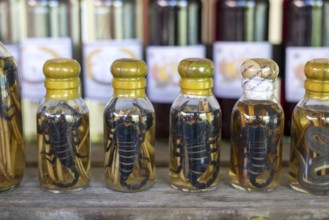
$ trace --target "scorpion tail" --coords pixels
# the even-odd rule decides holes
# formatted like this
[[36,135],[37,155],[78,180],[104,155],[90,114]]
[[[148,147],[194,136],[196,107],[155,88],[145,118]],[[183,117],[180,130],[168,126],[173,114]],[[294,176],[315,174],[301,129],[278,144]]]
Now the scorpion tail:
[[200,183],[197,179],[201,176],[196,174],[192,172],[191,171],[190,177],[190,181],[191,185],[192,185],[198,189],[205,189],[212,185],[215,180],[217,179],[219,171],[219,166],[216,166],[216,168],[212,176],[208,181]]
[[127,178],[125,178],[121,176],[120,180],[120,184],[124,187],[129,190],[137,190],[141,188],[146,184],[149,179],[149,175],[147,175],[141,182],[137,184],[131,185],[126,182]]
[[72,169],[72,171],[74,174],[74,180],[71,182],[66,184],[60,183],[56,182],[58,183],[54,183],[55,186],[62,188],[68,188],[73,186],[78,182],[80,174],[79,173],[76,168],[74,169]]
[[274,177],[274,170],[272,166],[271,165],[267,165],[270,170],[270,175],[268,179],[264,182],[260,183],[256,181],[257,177],[258,176],[252,176],[252,178],[249,177],[249,180],[251,184],[257,188],[264,188],[269,185],[272,181]]

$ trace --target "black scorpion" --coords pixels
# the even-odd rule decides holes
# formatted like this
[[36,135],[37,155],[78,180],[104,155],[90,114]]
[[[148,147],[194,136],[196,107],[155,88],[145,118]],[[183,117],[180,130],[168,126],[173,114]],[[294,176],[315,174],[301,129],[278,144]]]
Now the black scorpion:
[[[69,111],[73,114],[67,114],[74,119],[73,122],[69,122],[64,114],[47,115],[38,128],[38,133],[43,135],[44,143],[50,146],[50,152],[42,152],[40,153],[46,155],[45,158],[47,160],[52,164],[54,164],[58,158],[63,166],[72,171],[74,175],[74,180],[71,182],[66,184],[57,182],[53,183],[56,187],[67,188],[74,186],[78,182],[80,175],[76,166],[75,161],[75,157],[82,158],[84,157],[77,152],[76,147],[80,144],[80,140],[79,133],[78,129],[81,124],[82,120],[81,115],[78,113],[71,107],[66,104],[61,105],[61,107],[65,112]],[[45,116],[46,107],[43,107],[41,114]],[[50,160],[51,155],[54,157]]]
[[[3,62],[3,73],[0,77],[0,87],[2,95],[2,98],[0,99],[1,109],[0,113],[2,118],[10,122],[15,115],[17,110],[13,99],[12,95],[16,95],[9,91],[11,87],[13,87],[15,83],[17,75],[17,70],[16,66],[11,63],[10,64],[10,59],[3,59],[5,60],[0,60],[0,62]],[[8,93],[6,94],[3,93]]]
[[[311,160],[311,164],[308,160],[307,162],[305,160],[299,151],[297,151],[297,155],[299,160],[299,167],[298,178],[300,185],[304,187],[307,190],[314,193],[325,193],[329,191],[329,174],[321,175],[318,174],[319,171],[324,170],[329,168],[328,164],[329,152],[329,129],[325,127],[309,127],[306,132],[304,139],[307,147],[314,152],[319,155]],[[308,164],[308,168],[306,165],[306,162]]]
[[[257,188],[263,188],[269,185],[272,181],[274,177],[275,170],[272,163],[270,163],[269,158],[269,154],[276,154],[276,150],[278,138],[277,132],[274,130],[280,125],[280,121],[279,117],[276,117],[277,113],[274,109],[268,109],[269,115],[272,116],[271,120],[268,125],[262,125],[261,122],[255,121],[251,123],[246,124],[242,131],[242,139],[240,139],[239,146],[246,147],[248,152],[242,154],[247,158],[247,162],[246,167],[243,168],[248,170],[247,171],[250,183]],[[269,177],[265,181],[261,183],[257,181],[258,176],[262,174],[265,170],[269,170]],[[259,109],[267,109],[266,107]]]
[[[217,152],[218,152],[217,142],[220,135],[220,130],[215,128],[217,127],[212,125],[206,120],[203,120],[199,118],[197,114],[183,116],[183,115],[178,116],[177,124],[176,124],[174,132],[174,137],[179,139],[174,146],[174,150],[173,155],[180,158],[178,166],[176,170],[171,169],[172,172],[179,173],[181,172],[186,159],[188,160],[189,169],[188,172],[188,177],[190,184],[198,189],[204,189],[210,186],[216,179],[218,175],[219,165],[220,165],[218,160],[211,160],[211,154]],[[213,165],[215,168],[211,178],[205,182],[201,182],[198,180],[207,170],[209,165]],[[184,109],[188,102],[187,100],[182,106],[180,112]],[[187,149],[188,158],[185,157],[185,149]],[[211,149],[211,145],[216,146]]]
[[148,182],[150,175],[148,171],[145,177],[140,183],[133,185],[128,184],[127,181],[130,175],[134,171],[135,167],[135,162],[137,158],[138,166],[146,170],[148,169],[142,166],[142,160],[150,161],[150,158],[142,157],[141,146],[144,142],[146,133],[151,127],[153,123],[153,118],[152,114],[148,112],[141,107],[135,103],[133,105],[140,109],[141,117],[146,117],[145,124],[140,121],[138,122],[134,121],[131,115],[124,116],[120,116],[118,120],[113,120],[110,115],[114,110],[115,102],[112,109],[106,113],[105,118],[107,119],[106,123],[107,129],[109,133],[109,143],[105,150],[107,152],[111,149],[108,163],[107,163],[106,167],[113,166],[113,158],[115,157],[114,152],[115,152],[114,148],[116,148],[118,152],[119,156],[119,162],[120,184],[124,187],[130,190],[136,190],[141,188]]

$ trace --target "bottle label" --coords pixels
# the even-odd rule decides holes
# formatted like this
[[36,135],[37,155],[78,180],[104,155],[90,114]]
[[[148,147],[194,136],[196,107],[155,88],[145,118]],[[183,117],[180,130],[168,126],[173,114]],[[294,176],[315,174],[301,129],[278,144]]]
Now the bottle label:
[[224,42],[215,42],[213,46],[214,72],[214,92],[217,97],[226,98],[238,98],[242,95],[243,91],[241,84],[242,82],[242,77],[240,69],[242,62],[247,59],[252,58],[265,58],[269,59],[272,55],[272,47],[270,43],[266,42]]
[[148,92],[148,96],[152,102],[167,103],[172,103],[176,99],[179,94],[180,89],[179,82],[180,76],[179,76],[177,68],[180,61],[186,58],[192,57],[196,57],[205,58],[205,46],[201,45],[194,45],[192,46],[151,46],[147,47],[146,55],[146,59],[148,66],[148,87],[147,85]]
[[285,78],[285,97],[286,101],[291,102],[297,102],[304,96],[305,92],[304,86],[304,82],[306,78],[304,72],[304,67],[307,61],[312,59],[317,58],[329,57],[329,47],[287,47],[286,50]]
[[41,101],[45,95],[46,91],[44,86],[44,82],[45,78],[43,72],[43,66],[45,62],[49,59],[60,58],[72,58],[72,44],[70,38],[29,38],[27,39],[23,39],[20,44],[21,55],[22,91],[22,96],[24,99],[28,99],[32,101]]
[[113,77],[110,71],[111,65],[114,60],[121,58],[131,58],[142,59],[142,43],[138,40],[102,40],[89,42],[84,43],[83,47],[84,73],[84,86],[85,96],[88,98],[103,101],[105,102],[109,100],[113,93],[112,82]]
[[19,61],[20,63],[19,58],[20,58],[19,51],[19,45],[17,44],[6,44],[5,46],[8,51],[13,57],[18,65]]

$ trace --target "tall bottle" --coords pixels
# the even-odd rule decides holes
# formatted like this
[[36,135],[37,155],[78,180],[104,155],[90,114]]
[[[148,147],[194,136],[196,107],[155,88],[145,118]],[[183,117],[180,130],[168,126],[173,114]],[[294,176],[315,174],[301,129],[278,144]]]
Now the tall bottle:
[[305,66],[305,75],[307,79],[304,84],[305,90],[305,95],[297,104],[293,112],[293,117],[291,123],[291,150],[289,171],[290,187],[297,191],[321,195],[328,194],[329,190],[328,158],[329,140],[329,94],[329,59],[315,59],[307,62]]
[[16,188],[22,179],[25,166],[25,147],[23,139],[21,106],[20,85],[19,73],[15,62],[13,58],[0,41],[0,81],[1,93],[0,101],[1,99],[0,130],[0,191],[10,190]]
[[88,108],[79,94],[79,83],[80,65],[75,60],[62,58],[48,60],[44,65],[43,70],[46,78],[44,83],[46,90],[46,95],[38,107],[37,112],[37,118],[38,150],[38,161],[40,185],[42,189],[55,193],[63,193],[78,190],[88,186],[90,179],[90,149],[89,126],[89,117]]
[[285,133],[290,135],[291,128],[290,128],[293,110],[299,100],[303,97],[304,91],[303,85],[305,78],[303,70],[305,63],[309,60],[319,57],[329,57],[329,0],[284,0],[283,29],[283,42],[285,49],[285,98],[284,109],[286,114]]
[[169,118],[170,106],[179,93],[179,78],[177,72],[178,62],[184,58],[193,57],[205,57],[205,46],[201,44],[201,21],[202,5],[201,0],[149,0],[149,25],[148,29],[149,35],[149,43],[146,49],[146,60],[149,68],[148,83],[148,93],[157,113],[157,131],[156,133],[158,138],[168,138],[169,134]]
[[111,69],[113,80],[114,95],[107,104],[104,111],[104,138],[105,160],[105,181],[107,186],[115,191],[130,192],[142,191],[151,187],[154,181],[155,173],[154,155],[155,133],[155,117],[154,108],[145,93],[146,81],[145,77],[147,70],[146,64],[143,61],[134,59],[118,59],[112,63]]
[[243,93],[241,86],[241,75],[239,71],[240,63],[245,59],[254,57],[271,58],[272,54],[272,48],[268,40],[269,0],[218,0],[216,8],[216,41],[213,46],[213,57],[215,68],[214,85],[214,92],[222,107],[223,119],[223,138],[229,139],[230,135],[230,128],[229,128],[232,109],[237,100]]
[[107,102],[113,94],[112,81],[112,75],[108,73],[108,69],[114,60],[121,58],[130,58],[141,59],[143,54],[143,47],[142,43],[143,37],[143,25],[142,18],[143,12],[142,1],[132,0],[83,0],[81,4],[82,12],[82,28],[84,79],[84,89],[86,101],[91,113],[91,141],[95,143],[100,143],[103,139],[103,118],[98,116],[102,114]]
[[35,121],[34,113],[45,92],[43,84],[44,80],[42,69],[43,64],[49,59],[62,57],[69,58],[73,57],[78,60],[81,53],[79,51],[80,40],[79,11],[79,0],[71,0],[67,1],[59,0],[28,0],[24,1],[22,13],[25,19],[22,22],[22,40],[20,44],[21,54],[22,86],[24,131],[24,136],[28,142],[36,140],[36,128],[31,126]]
[[7,49],[17,62],[19,59],[19,46],[18,44],[20,39],[21,33],[20,23],[22,18],[20,11],[22,2],[21,0],[1,0],[0,3],[0,19],[0,41],[5,45]]
[[184,191],[191,192],[198,192],[207,191],[216,188],[219,180],[220,152],[221,128],[221,111],[218,103],[212,92],[213,84],[212,75],[213,77],[213,65],[211,61],[207,59],[193,58],[183,59],[179,64],[178,71],[181,77],[180,84],[181,91],[179,95],[172,105],[170,112],[170,136],[169,140],[170,150],[169,168],[170,184],[173,188]]
[[280,185],[280,175],[282,152],[282,144],[284,124],[284,114],[281,106],[276,99],[274,92],[275,82],[279,72],[278,66],[274,61],[266,59],[249,59],[242,63],[241,69],[243,80],[242,86],[243,88],[243,94],[233,108],[231,120],[231,167],[229,172],[232,186],[238,189],[248,191],[271,191]]

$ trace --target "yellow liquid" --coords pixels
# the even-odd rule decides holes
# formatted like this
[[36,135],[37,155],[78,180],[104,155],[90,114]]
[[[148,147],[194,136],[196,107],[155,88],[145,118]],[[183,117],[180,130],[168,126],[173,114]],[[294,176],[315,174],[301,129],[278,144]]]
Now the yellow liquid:
[[324,109],[314,110],[310,107],[303,109],[297,106],[294,111],[292,124],[291,147],[291,153],[289,171],[290,187],[297,191],[315,194],[327,194],[329,191],[329,134],[329,114],[325,106]]
[[12,57],[7,57],[5,58],[0,58],[0,72],[1,94],[1,102],[2,106],[0,110],[1,111],[0,120],[0,191],[4,191],[14,189],[20,182],[22,178],[25,165],[25,147],[22,134],[22,118],[20,98],[17,82],[18,73],[16,69],[8,66],[14,65],[14,61]]
[[[113,114],[105,120],[104,127],[105,134],[104,138],[105,148],[105,184],[111,189],[122,192],[136,192],[145,190],[151,187],[154,181],[155,174],[154,153],[155,129],[155,114],[151,113],[141,116],[140,114],[132,112],[127,113],[121,112],[115,116]],[[148,129],[147,118],[152,118],[153,123]]]
[[281,156],[283,131],[284,121],[282,108],[272,102],[256,101],[246,101],[237,103],[233,110],[232,118],[233,122],[231,125],[231,166],[229,174],[232,186],[240,190],[250,191],[270,191],[279,186],[280,180]]
[[[58,114],[55,122],[47,116],[45,118],[40,112],[37,116],[38,124],[38,135],[39,157],[39,170],[40,186],[44,190],[56,193],[62,193],[79,190],[88,186],[90,181],[90,155],[89,122],[89,118],[88,114],[81,115],[81,123],[75,123],[75,120],[72,115],[65,114],[65,123]],[[58,133],[52,136],[51,133]],[[49,126],[52,122],[54,126]],[[62,133],[59,131],[64,130]]]
[[221,115],[219,110],[207,112],[184,112],[172,109],[171,114],[170,147],[170,156],[169,167],[170,185],[174,188],[182,191],[191,192],[199,192],[208,191],[216,188],[218,184],[219,180],[220,152],[220,134],[221,126],[220,121]]

